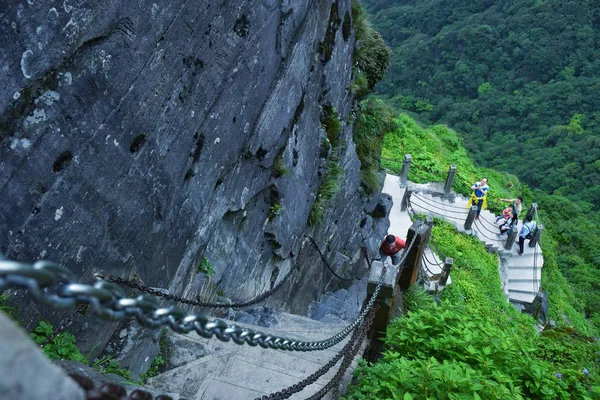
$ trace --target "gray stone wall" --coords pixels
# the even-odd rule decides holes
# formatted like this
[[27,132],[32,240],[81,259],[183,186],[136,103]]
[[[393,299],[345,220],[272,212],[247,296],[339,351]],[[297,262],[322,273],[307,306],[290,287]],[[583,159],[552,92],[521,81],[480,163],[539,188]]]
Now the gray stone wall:
[[[67,0],[60,2],[23,1],[0,4],[0,194],[0,253],[17,260],[50,259],[72,268],[82,281],[91,282],[95,272],[142,279],[146,285],[167,288],[174,294],[215,298],[218,292],[235,299],[247,299],[270,287],[272,278],[285,275],[296,257],[301,257],[300,272],[269,304],[301,314],[318,294],[341,285],[323,266],[310,243],[302,241],[306,232],[318,239],[330,260],[353,259],[346,274],[357,275],[365,268],[358,251],[363,240],[386,230],[385,222],[366,215],[375,204],[359,196],[359,163],[352,140],[351,113],[354,99],[349,91],[355,37],[350,29],[350,0],[279,0],[159,1],[154,2]],[[319,119],[323,104],[333,106],[343,122],[340,155],[344,171],[339,192],[322,225],[309,230],[306,223],[331,152],[322,146],[327,137]],[[77,316],[72,326],[83,349],[93,355],[101,350],[116,327],[89,316]],[[22,302],[26,322],[34,323],[41,317],[57,322],[66,315]],[[211,277],[197,273],[197,266],[206,257],[216,272]],[[289,173],[280,176],[273,165],[279,154]],[[280,203],[281,213],[269,219],[270,207]]]

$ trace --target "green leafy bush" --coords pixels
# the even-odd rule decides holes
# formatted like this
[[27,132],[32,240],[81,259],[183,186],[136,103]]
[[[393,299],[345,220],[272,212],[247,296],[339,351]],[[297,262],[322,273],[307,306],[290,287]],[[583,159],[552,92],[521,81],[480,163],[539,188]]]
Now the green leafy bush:
[[214,274],[215,272],[210,261],[205,257],[203,257],[198,265],[197,270],[197,272],[202,273],[209,275],[209,276]]
[[352,1],[352,14],[356,36],[358,43],[354,56],[354,62],[359,72],[364,72],[369,90],[373,89],[376,83],[381,80],[387,71],[392,53],[385,43],[380,33],[373,29],[367,20],[366,15],[357,0]]
[[355,373],[358,382],[351,387],[347,399],[530,399],[596,399],[599,394],[599,345],[595,340],[572,329],[547,329],[539,337],[530,316],[518,313],[514,307],[506,302],[501,288],[497,270],[497,260],[474,238],[456,233],[451,225],[436,220],[433,234],[442,252],[456,261],[451,273],[452,283],[442,292],[439,305],[424,299],[422,290],[412,288],[406,293],[405,302],[410,311],[408,315],[390,322],[385,337],[386,351],[381,361],[371,365],[363,362]]
[[55,360],[69,360],[81,362],[87,364],[87,360],[76,345],[76,340],[74,336],[68,332],[62,332],[53,336],[53,326],[45,321],[40,321],[37,327],[30,333],[30,337],[38,344],[45,343],[42,349],[48,358]]

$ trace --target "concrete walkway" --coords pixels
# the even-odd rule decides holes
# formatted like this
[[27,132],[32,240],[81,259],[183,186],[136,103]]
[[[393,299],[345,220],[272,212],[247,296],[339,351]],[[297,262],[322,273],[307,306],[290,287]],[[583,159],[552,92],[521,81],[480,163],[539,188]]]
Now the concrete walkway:
[[[447,200],[441,198],[442,189],[439,184],[432,184],[422,185],[409,183],[414,192],[411,198],[411,204],[416,212],[442,219],[452,224],[460,232],[474,235],[487,247],[489,251],[497,253],[500,258],[500,274],[504,290],[511,302],[530,304],[538,293],[541,283],[541,271],[543,264],[542,250],[538,244],[533,248],[529,248],[526,241],[523,255],[518,257],[516,244],[509,250],[504,249],[505,236],[497,234],[498,230],[495,226],[496,216],[486,210],[482,210],[479,220],[474,223],[472,231],[464,232],[464,222],[468,213],[466,198],[457,195],[455,203],[451,203]],[[404,237],[412,222],[407,211],[400,211],[400,206],[405,189],[400,187],[399,177],[387,174],[383,191],[391,195],[394,203],[390,216],[390,232],[399,234]],[[441,268],[431,265],[431,273],[427,274],[435,280],[435,275]],[[439,258],[432,259],[436,255],[427,258],[434,263],[439,263]],[[428,248],[428,256],[432,253]],[[518,230],[522,224],[520,220]]]
[[[297,383],[316,371],[336,355],[349,339],[327,350],[310,352],[294,352],[261,348],[210,339],[203,338],[194,333],[184,335],[170,332],[169,339],[172,350],[168,361],[174,368],[148,381],[147,386],[163,391],[180,393],[182,397],[191,400],[242,400],[259,398]],[[304,317],[281,313],[276,316],[276,323],[268,328],[234,322],[239,326],[281,336],[303,340],[313,341],[325,339],[341,331],[348,323],[325,323]],[[289,398],[293,399],[306,399],[326,385],[337,372],[341,361],[339,361],[328,373],[302,391]],[[357,362],[356,358],[346,372],[344,385],[348,384]],[[333,399],[332,390],[323,399]]]

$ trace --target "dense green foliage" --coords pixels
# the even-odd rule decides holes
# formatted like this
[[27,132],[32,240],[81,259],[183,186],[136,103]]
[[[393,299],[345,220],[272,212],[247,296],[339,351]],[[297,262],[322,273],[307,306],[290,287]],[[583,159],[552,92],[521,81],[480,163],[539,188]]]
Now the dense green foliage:
[[[594,264],[586,260],[597,259],[599,250],[593,243],[600,243],[597,224],[581,210],[578,204],[558,195],[549,196],[538,190],[533,192],[513,175],[500,173],[494,170],[476,167],[455,132],[443,125],[424,128],[408,115],[400,115],[397,119],[397,129],[387,134],[384,139],[382,154],[384,166],[397,173],[401,171],[403,155],[410,152],[413,156],[409,179],[418,183],[443,181],[450,164],[455,164],[457,168],[453,189],[457,192],[465,195],[470,192],[469,187],[482,176],[488,177],[490,188],[488,203],[491,210],[498,212],[507,203],[499,202],[500,198],[524,196],[526,208],[533,199],[539,203],[541,220],[545,225],[546,230],[543,236],[544,267],[541,287],[549,293],[549,316],[559,323],[575,327],[581,331],[590,334],[597,333],[596,327],[600,326],[600,277]],[[589,326],[585,318],[593,322],[595,326]],[[564,276],[568,277],[570,285],[565,281]]]
[[438,305],[413,288],[407,297],[408,315],[392,322],[387,331],[385,341],[387,350],[382,360],[372,365],[362,364],[357,371],[357,385],[351,387],[347,399],[520,399],[524,398],[545,399],[593,399],[600,395],[600,381],[597,356],[600,347],[594,340],[568,328],[546,329],[539,337],[533,326],[533,319],[520,313],[504,300],[497,269],[497,260],[474,238],[456,233],[450,225],[437,221],[433,233],[443,253],[454,258],[453,283],[443,291]]
[[[396,106],[417,115],[421,121],[448,124],[460,133],[470,154],[478,163],[514,174],[537,190],[533,194],[522,192],[527,199],[538,202],[546,230],[553,238],[545,243],[553,247],[551,268],[558,268],[571,284],[579,299],[571,304],[600,326],[600,117],[600,11],[597,2],[570,0],[520,0],[504,2],[458,0],[451,2],[436,0],[413,1],[403,0],[363,0],[373,22],[393,50],[390,72],[377,87],[378,93]],[[411,146],[412,157],[427,157],[434,175],[442,168],[435,155],[420,155],[417,146]],[[497,211],[498,203],[490,206]],[[464,194],[462,185],[457,191]]]
[[48,358],[55,360],[69,360],[81,362],[87,364],[88,361],[75,344],[76,340],[74,336],[68,332],[61,332],[54,335],[53,326],[45,321],[40,321],[37,327],[30,334],[31,338],[38,344],[43,344],[42,350]]
[[386,45],[381,34],[374,29],[368,21],[364,12],[358,1],[353,0],[352,5],[352,16],[357,43],[357,48],[354,54],[355,75],[362,83],[362,89],[357,94],[360,96],[365,94],[374,88],[375,84],[381,80],[387,72],[392,52]]
[[600,174],[600,37],[600,9],[597,2],[574,0],[519,0],[508,2],[460,0],[450,2],[437,0],[411,1],[363,0],[373,22],[393,50],[390,72],[378,87],[379,92],[400,108],[419,113],[421,119],[447,124],[461,132],[469,149],[477,162],[514,173],[527,183],[548,193],[562,195],[576,201],[585,201],[598,211],[600,204]]
[[385,134],[395,128],[394,114],[393,110],[379,99],[369,98],[359,103],[359,108],[353,129],[353,139],[356,146],[356,151],[361,163],[361,169],[360,169],[362,188],[369,195],[374,193],[380,189],[383,183],[380,171],[380,165],[382,150],[382,141]]

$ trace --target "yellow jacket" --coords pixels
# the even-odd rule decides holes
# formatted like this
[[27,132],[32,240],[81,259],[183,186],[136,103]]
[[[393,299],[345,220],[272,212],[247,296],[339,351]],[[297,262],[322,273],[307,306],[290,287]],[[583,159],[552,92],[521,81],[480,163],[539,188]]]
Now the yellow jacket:
[[466,205],[467,208],[469,208],[473,205],[477,205],[479,200],[483,198],[482,209],[486,209],[487,207],[487,198],[486,200],[487,195],[485,195],[481,198],[479,198],[474,194],[476,193],[472,192],[470,197]]

